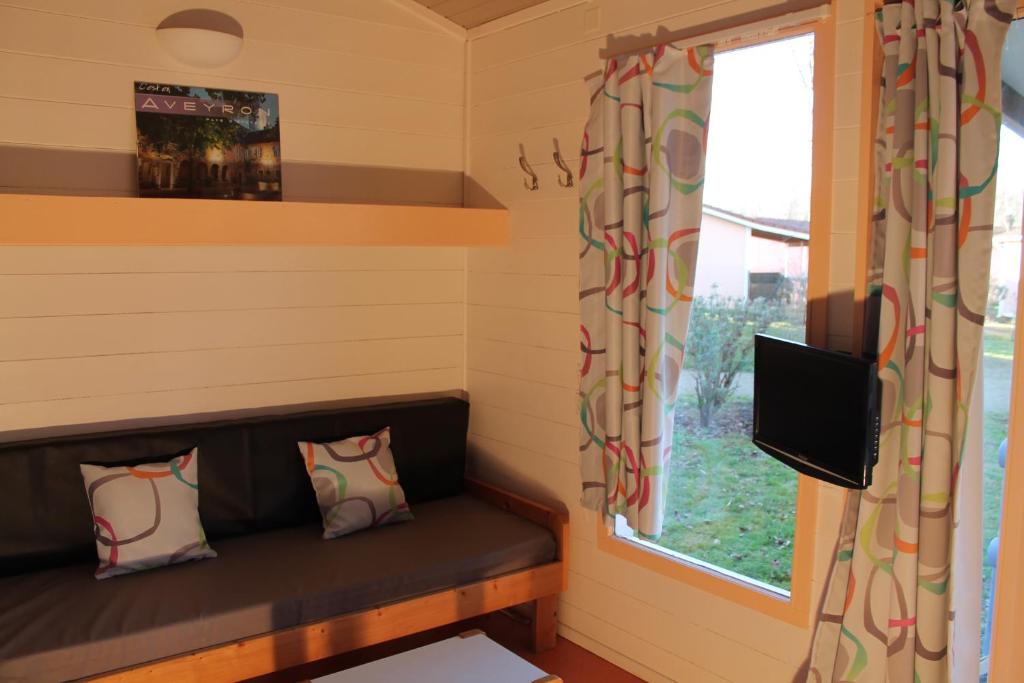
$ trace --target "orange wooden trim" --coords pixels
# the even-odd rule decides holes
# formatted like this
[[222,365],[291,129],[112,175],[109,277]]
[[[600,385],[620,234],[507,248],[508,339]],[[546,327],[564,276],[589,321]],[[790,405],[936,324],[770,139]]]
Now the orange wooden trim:
[[[715,52],[720,53],[781,40],[800,35],[804,35],[814,30],[815,26],[821,22],[828,20],[828,17],[820,17],[801,24],[773,30],[770,34],[757,36],[738,37],[714,43]],[[742,27],[741,23],[738,27]]]
[[857,233],[855,243],[854,292],[854,315],[853,336],[851,352],[855,356],[863,356],[867,292],[873,233],[873,218],[875,207],[875,173],[874,150],[879,102],[879,87],[882,69],[882,56],[873,16],[875,9],[875,0],[864,0],[864,14],[862,31],[863,51],[865,61],[861,84],[860,151],[859,166],[861,183],[858,204]]
[[828,307],[831,242],[831,216],[833,191],[835,67],[835,19],[831,16],[816,24],[813,31],[815,39],[813,87],[814,91],[813,114],[812,180],[810,206],[810,238],[808,288],[807,336],[809,343],[823,347],[828,344]]
[[468,491],[473,495],[514,514],[534,522],[549,529],[555,537],[558,550],[558,558],[563,566],[564,573],[561,591],[568,587],[568,558],[569,518],[567,512],[549,507],[514,493],[474,478],[466,477],[465,484]]
[[103,675],[90,680],[166,682],[206,682],[235,681],[260,676],[491,612],[554,594],[561,589],[562,573],[561,562],[554,562],[503,576],[356,613],[275,632]]
[[791,592],[789,610],[782,618],[791,624],[801,627],[807,627],[813,619],[811,614],[817,531],[818,494],[821,482],[799,474],[796,510],[796,524],[794,534],[794,548],[792,565]]
[[0,246],[27,245],[296,245],[425,246],[487,246],[508,244],[508,210],[454,207],[207,200],[0,194]]
[[[1009,417],[1008,448],[1003,489],[1002,524],[999,532],[1000,550],[996,572],[999,599],[994,605],[989,671],[989,680],[995,683],[1007,683],[1024,679],[1024,650],[1019,646],[1024,640],[1024,337],[1018,329],[1015,340],[1011,388],[1011,401]],[[1018,285],[1018,298],[1017,321],[1024,320],[1024,267]],[[1024,0],[1018,3],[1015,16],[1018,20],[1024,17]]]
[[817,0],[813,2],[783,3],[775,8],[765,8],[761,11],[749,12],[700,25],[690,26],[658,36],[651,42],[636,44],[620,51],[602,50],[599,55],[604,59],[616,58],[640,53],[666,44],[674,46],[699,44],[712,45],[717,53],[775,41],[809,32],[814,25],[826,17],[820,16],[801,21],[792,25],[767,28],[765,32],[757,35],[729,35],[732,31],[770,22],[795,14],[812,11],[831,4],[831,0]]
[[[1009,420],[1008,445],[1003,492],[1002,524],[999,532],[1000,550],[996,572],[998,596],[994,608],[989,680],[995,683],[1007,683],[1024,680],[1024,621],[1024,334],[1018,329],[1015,337]],[[1024,320],[1024,266],[1018,288],[1017,322]]]

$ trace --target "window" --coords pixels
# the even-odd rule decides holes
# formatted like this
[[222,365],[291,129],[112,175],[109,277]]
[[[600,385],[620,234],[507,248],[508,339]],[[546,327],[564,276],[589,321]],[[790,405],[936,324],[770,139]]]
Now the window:
[[995,571],[999,558],[999,535],[1003,503],[1003,486],[1008,441],[1010,402],[1021,259],[1024,201],[1024,68],[1011,58],[1024,50],[1024,23],[1017,21],[1012,26],[1004,49],[1003,68],[1004,122],[1001,126],[989,293],[982,347],[983,406],[982,543],[983,561],[981,594],[982,598],[980,681],[988,681],[988,659],[991,645],[992,607],[998,591],[995,580]]
[[754,333],[763,332],[794,340],[805,341],[810,238],[810,200],[812,153],[814,35],[807,34],[716,55],[705,181],[704,210],[684,368],[675,416],[676,425],[664,532],[655,545],[785,592],[790,590],[798,476],[793,470],[761,452],[750,440],[752,420],[752,360]]
[[[817,192],[830,187],[832,42],[831,21],[825,20],[795,35],[716,52],[702,225],[693,302],[675,416],[676,423],[664,530],[656,543],[640,540],[620,519],[612,536],[599,540],[605,550],[629,554],[622,546],[644,551],[630,558],[666,573],[679,573],[689,582],[797,624],[807,623],[817,487],[752,445],[752,337],[757,331],[799,341],[808,340],[808,305],[812,298],[824,299],[827,280],[828,227],[817,211],[817,228],[812,229],[812,184]],[[813,239],[824,227],[823,258],[812,259]],[[825,149],[823,171],[811,171]],[[817,326],[816,344],[826,344]],[[823,72],[814,74],[816,60]]]

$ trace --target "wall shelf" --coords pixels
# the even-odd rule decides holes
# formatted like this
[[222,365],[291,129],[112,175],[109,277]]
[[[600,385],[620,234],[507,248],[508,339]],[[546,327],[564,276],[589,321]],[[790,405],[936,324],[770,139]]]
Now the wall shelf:
[[508,243],[508,213],[506,209],[325,203],[244,201],[0,194],[0,245],[128,246],[243,245],[463,246],[498,246]]

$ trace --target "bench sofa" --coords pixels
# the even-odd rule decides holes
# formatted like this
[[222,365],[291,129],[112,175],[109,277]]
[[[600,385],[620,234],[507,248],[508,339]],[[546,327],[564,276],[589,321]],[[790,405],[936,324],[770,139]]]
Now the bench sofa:
[[[95,677],[105,680],[242,680],[309,663],[350,650],[520,604],[534,602],[534,646],[541,650],[554,644],[558,593],[565,589],[567,525],[565,514],[464,476],[469,404],[453,397],[358,407],[322,407],[184,424],[30,440],[0,445],[0,681],[66,680]],[[96,561],[90,512],[78,464],[138,464],[199,448],[200,516],[216,557],[103,580],[93,578]],[[313,491],[296,448],[297,440],[328,441],[373,432],[390,425],[396,466],[415,520],[324,541]]]

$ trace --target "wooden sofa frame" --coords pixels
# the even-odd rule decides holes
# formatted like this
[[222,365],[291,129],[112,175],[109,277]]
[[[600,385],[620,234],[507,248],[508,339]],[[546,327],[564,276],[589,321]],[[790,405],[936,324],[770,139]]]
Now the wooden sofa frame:
[[558,597],[567,587],[567,552],[569,533],[568,515],[482,481],[466,478],[468,492],[488,502],[549,529],[556,539],[557,557],[555,561],[481,581],[361,611],[223,644],[107,673],[88,679],[103,681],[235,681],[264,675],[314,662],[350,651],[528,602],[534,602],[533,645],[536,652],[554,647],[556,638]]

